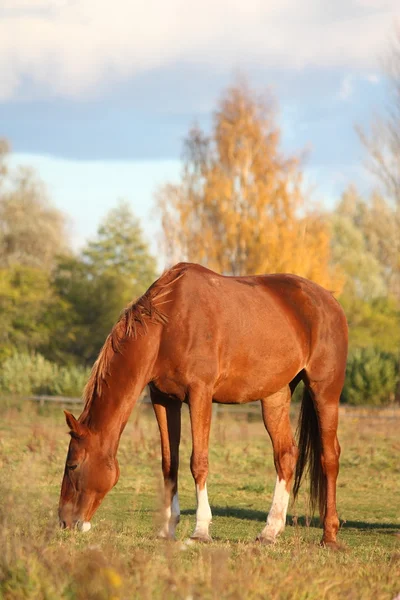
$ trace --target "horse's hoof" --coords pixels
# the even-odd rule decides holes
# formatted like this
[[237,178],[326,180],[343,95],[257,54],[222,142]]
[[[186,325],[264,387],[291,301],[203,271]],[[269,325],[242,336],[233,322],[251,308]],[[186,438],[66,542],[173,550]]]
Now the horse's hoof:
[[176,541],[176,539],[174,535],[170,535],[165,533],[165,532],[162,531],[157,534],[157,539],[159,539],[165,541]]
[[180,549],[183,551],[200,543],[211,543],[212,539],[209,535],[205,536],[196,535],[189,538],[180,544]]
[[320,543],[320,545],[322,548],[326,548],[335,551],[343,551],[344,549],[344,547],[342,545],[335,541],[325,541],[322,539]]
[[194,535],[190,537],[188,541],[190,544],[190,542],[197,543],[195,542],[206,543],[210,543],[213,541],[210,535],[206,534],[194,534]]
[[265,545],[271,545],[275,544],[276,539],[274,538],[273,538],[260,535],[258,536],[257,536],[255,541],[258,543]]

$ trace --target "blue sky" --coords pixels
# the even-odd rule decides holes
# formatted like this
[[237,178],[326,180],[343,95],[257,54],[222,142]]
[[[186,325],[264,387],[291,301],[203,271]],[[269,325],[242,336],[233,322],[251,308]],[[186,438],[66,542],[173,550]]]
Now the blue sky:
[[385,101],[385,89],[379,66],[400,15],[400,3],[396,0],[242,0],[212,0],[149,0],[145,3],[127,0],[2,0],[0,8],[0,135],[10,139],[14,153],[10,163],[33,165],[47,185],[52,199],[70,218],[71,237],[76,247],[95,232],[100,220],[119,198],[126,198],[141,221],[154,250],[158,226],[157,215],[152,208],[154,190],[164,181],[178,179],[183,136],[195,121],[208,129],[213,108],[224,87],[239,73],[246,75],[251,85],[259,91],[271,88],[279,105],[285,151],[309,149],[305,178],[315,200],[331,205],[351,180],[366,188],[371,184],[362,166],[363,154],[353,124],[366,124]]

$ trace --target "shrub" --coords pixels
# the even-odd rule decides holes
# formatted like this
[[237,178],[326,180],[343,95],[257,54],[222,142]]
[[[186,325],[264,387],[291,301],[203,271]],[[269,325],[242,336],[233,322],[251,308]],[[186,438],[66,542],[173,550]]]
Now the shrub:
[[28,395],[32,394],[74,396],[80,396],[89,374],[89,370],[75,366],[60,366],[47,360],[39,354],[15,353],[2,362],[0,373],[0,393],[18,395]]
[[377,348],[369,347],[355,349],[350,353],[347,364],[346,379],[342,397],[343,402],[353,405],[370,405],[379,406],[391,403],[394,399],[395,388],[398,376],[398,357],[393,354],[381,351]]
[[51,395],[78,397],[82,396],[82,392],[90,373],[90,369],[85,368],[73,365],[69,366],[62,366],[54,365],[56,368],[56,375],[52,381],[48,384],[46,392],[41,392]]

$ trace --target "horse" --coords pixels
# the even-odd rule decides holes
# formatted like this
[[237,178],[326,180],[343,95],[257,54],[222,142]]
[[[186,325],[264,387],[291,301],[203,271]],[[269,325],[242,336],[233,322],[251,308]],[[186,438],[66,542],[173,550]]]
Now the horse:
[[[173,540],[179,519],[178,476],[182,402],[189,405],[192,439],[191,469],[197,496],[196,525],[190,540],[210,542],[209,528],[212,516],[207,493],[208,451],[213,402],[240,405],[260,399],[264,424],[272,442],[276,479],[272,503],[265,526],[256,540],[272,544],[285,527],[290,491],[296,499],[304,473],[308,471],[310,480],[309,498],[312,510],[318,504],[323,530],[321,545],[336,547],[339,522],[336,507],[336,484],[339,468],[340,447],[337,436],[339,400],[344,382],[348,342],[347,322],[343,311],[333,294],[311,281],[292,274],[275,274],[252,276],[223,276],[197,264],[179,263],[165,272],[140,298],[126,307],[104,343],[84,390],[84,410],[78,419],[65,410],[70,439],[59,501],[59,520],[62,527],[89,531],[92,517],[105,496],[118,481],[120,471],[117,458],[119,440],[136,401],[147,384],[160,431],[164,496],[161,537]],[[289,410],[292,394],[302,379],[304,386],[298,426],[299,436],[297,447],[290,425]]]

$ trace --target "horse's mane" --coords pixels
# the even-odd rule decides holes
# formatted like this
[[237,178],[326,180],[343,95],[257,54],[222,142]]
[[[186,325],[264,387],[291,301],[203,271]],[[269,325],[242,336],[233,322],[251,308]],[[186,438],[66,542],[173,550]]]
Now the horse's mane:
[[172,290],[172,285],[184,275],[187,266],[184,262],[179,264],[164,272],[141,297],[129,304],[124,310],[108,336],[93,366],[90,376],[83,393],[83,398],[85,405],[79,420],[83,421],[87,415],[94,396],[101,396],[112,356],[121,351],[122,344],[128,338],[137,339],[138,335],[147,333],[147,323],[164,324],[168,323],[168,316],[158,307],[171,301],[165,298]]

